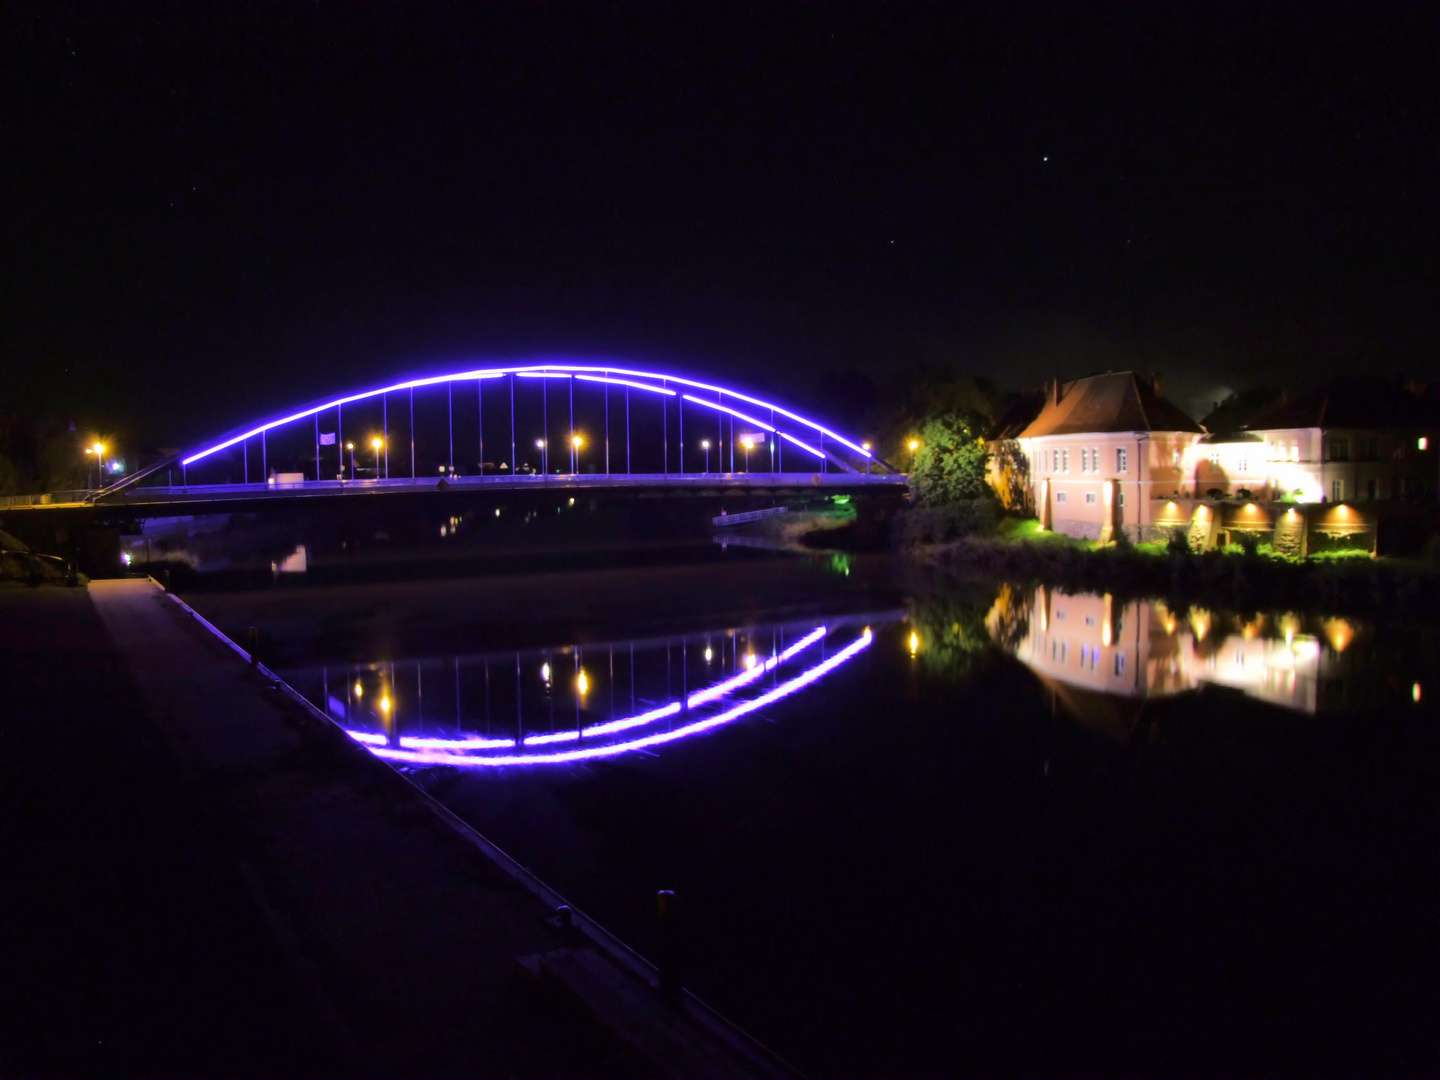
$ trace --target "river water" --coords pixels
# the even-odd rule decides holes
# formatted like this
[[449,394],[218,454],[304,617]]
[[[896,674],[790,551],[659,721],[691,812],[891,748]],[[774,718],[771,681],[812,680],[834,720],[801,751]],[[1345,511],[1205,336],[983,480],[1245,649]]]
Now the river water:
[[284,677],[334,719],[642,954],[654,955],[653,893],[674,889],[683,911],[685,984],[810,1075],[1412,1073],[1434,1068],[1440,1019],[1436,972],[1440,837],[1437,825],[1436,630],[1313,613],[1212,611],[991,581],[947,583],[887,558],[799,557],[734,549],[576,571],[311,586],[295,574],[273,586],[186,596],[235,637],[254,624]]

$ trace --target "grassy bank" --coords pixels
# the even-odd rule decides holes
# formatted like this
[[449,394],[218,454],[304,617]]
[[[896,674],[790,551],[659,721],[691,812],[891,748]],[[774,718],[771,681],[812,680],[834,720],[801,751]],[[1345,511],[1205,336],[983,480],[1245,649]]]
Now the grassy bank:
[[905,545],[906,554],[961,576],[983,575],[1083,591],[1108,592],[1123,597],[1162,596],[1176,603],[1241,610],[1322,610],[1335,613],[1384,611],[1408,618],[1434,622],[1440,601],[1440,577],[1435,566],[1417,560],[1373,559],[1364,554],[1339,553],[1299,560],[1257,552],[1219,551],[1185,554],[1169,552],[1164,544],[1102,545],[1040,530],[1033,520],[1004,519],[994,531],[941,542]]

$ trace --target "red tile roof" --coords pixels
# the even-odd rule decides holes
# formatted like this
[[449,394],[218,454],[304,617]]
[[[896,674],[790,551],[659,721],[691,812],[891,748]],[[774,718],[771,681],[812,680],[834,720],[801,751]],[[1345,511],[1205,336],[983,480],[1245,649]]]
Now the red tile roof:
[[1119,372],[1087,377],[1065,384],[1062,388],[1058,404],[1049,400],[1034,421],[1019,434],[1020,438],[1087,433],[1142,431],[1173,431],[1203,434],[1203,428],[1177,407],[1158,395],[1149,382],[1138,377],[1132,372]]

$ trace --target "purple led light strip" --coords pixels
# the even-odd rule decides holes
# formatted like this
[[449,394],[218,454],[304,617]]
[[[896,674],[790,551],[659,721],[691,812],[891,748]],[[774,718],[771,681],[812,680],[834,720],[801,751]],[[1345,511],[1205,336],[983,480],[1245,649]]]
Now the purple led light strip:
[[[567,377],[571,375],[593,381],[625,382],[609,378],[611,373],[647,379],[660,379],[726,395],[772,411],[832,438],[867,459],[872,457],[871,452],[818,423],[770,403],[730,389],[677,376],[636,370],[592,365],[540,364],[480,368],[447,375],[410,380],[336,399],[260,425],[183,458],[181,464],[188,465],[268,430],[352,402],[401,390],[461,380],[497,378],[510,374]],[[794,442],[818,456],[824,456],[812,448],[792,438]],[[659,388],[642,384],[641,388],[664,392]],[[579,373],[599,373],[599,380]]]
[[421,752],[383,747],[371,747],[372,752],[385,759],[417,764],[441,764],[462,767],[487,767],[576,761],[616,755],[678,740],[728,723],[809,685],[852,658],[872,643],[873,633],[867,628],[858,640],[821,663],[755,699],[741,703],[719,714],[668,732],[661,732],[627,742],[558,752],[550,755],[520,754],[490,757],[470,756],[438,752]]
[[626,379],[607,378],[595,376],[578,375],[574,377],[579,381],[614,384],[637,388],[664,395],[675,396],[675,391]]
[[687,394],[683,396],[685,400],[709,408],[728,413],[749,423],[753,424],[773,433],[777,430],[772,426],[764,422],[749,416],[734,409],[715,402],[712,402]]

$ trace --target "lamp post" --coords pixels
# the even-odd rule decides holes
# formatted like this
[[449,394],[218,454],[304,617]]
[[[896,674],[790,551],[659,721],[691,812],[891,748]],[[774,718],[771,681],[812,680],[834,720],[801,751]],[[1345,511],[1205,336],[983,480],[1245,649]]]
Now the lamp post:
[[751,435],[744,435],[741,440],[745,450],[745,470],[748,475],[749,469],[749,454],[754,445],[754,437]]
[[868,455],[872,448],[872,444],[869,442],[862,442],[862,449],[867,452],[866,465],[866,476],[870,475],[871,471],[871,459]]
[[709,470],[709,457],[710,441],[707,439],[700,442],[705,455],[705,473],[708,474]]
[[911,470],[913,473],[916,453],[920,444],[919,440],[913,438],[907,443],[911,454]]
[[351,480],[354,481],[355,477],[354,448],[354,442],[347,442],[345,445],[350,457],[351,471]]
[[581,435],[577,434],[572,436],[572,474],[578,474],[578,459],[579,453],[584,441]]
[[372,437],[371,444],[375,454],[375,468],[377,481],[381,477],[380,462],[380,452],[385,443],[381,437]]
[[104,486],[103,471],[103,455],[106,448],[102,443],[98,442],[94,444],[93,449],[97,459],[97,489]]
[[543,439],[537,439],[535,443],[536,447],[541,451],[541,471],[542,475],[548,475],[548,465],[547,442]]

